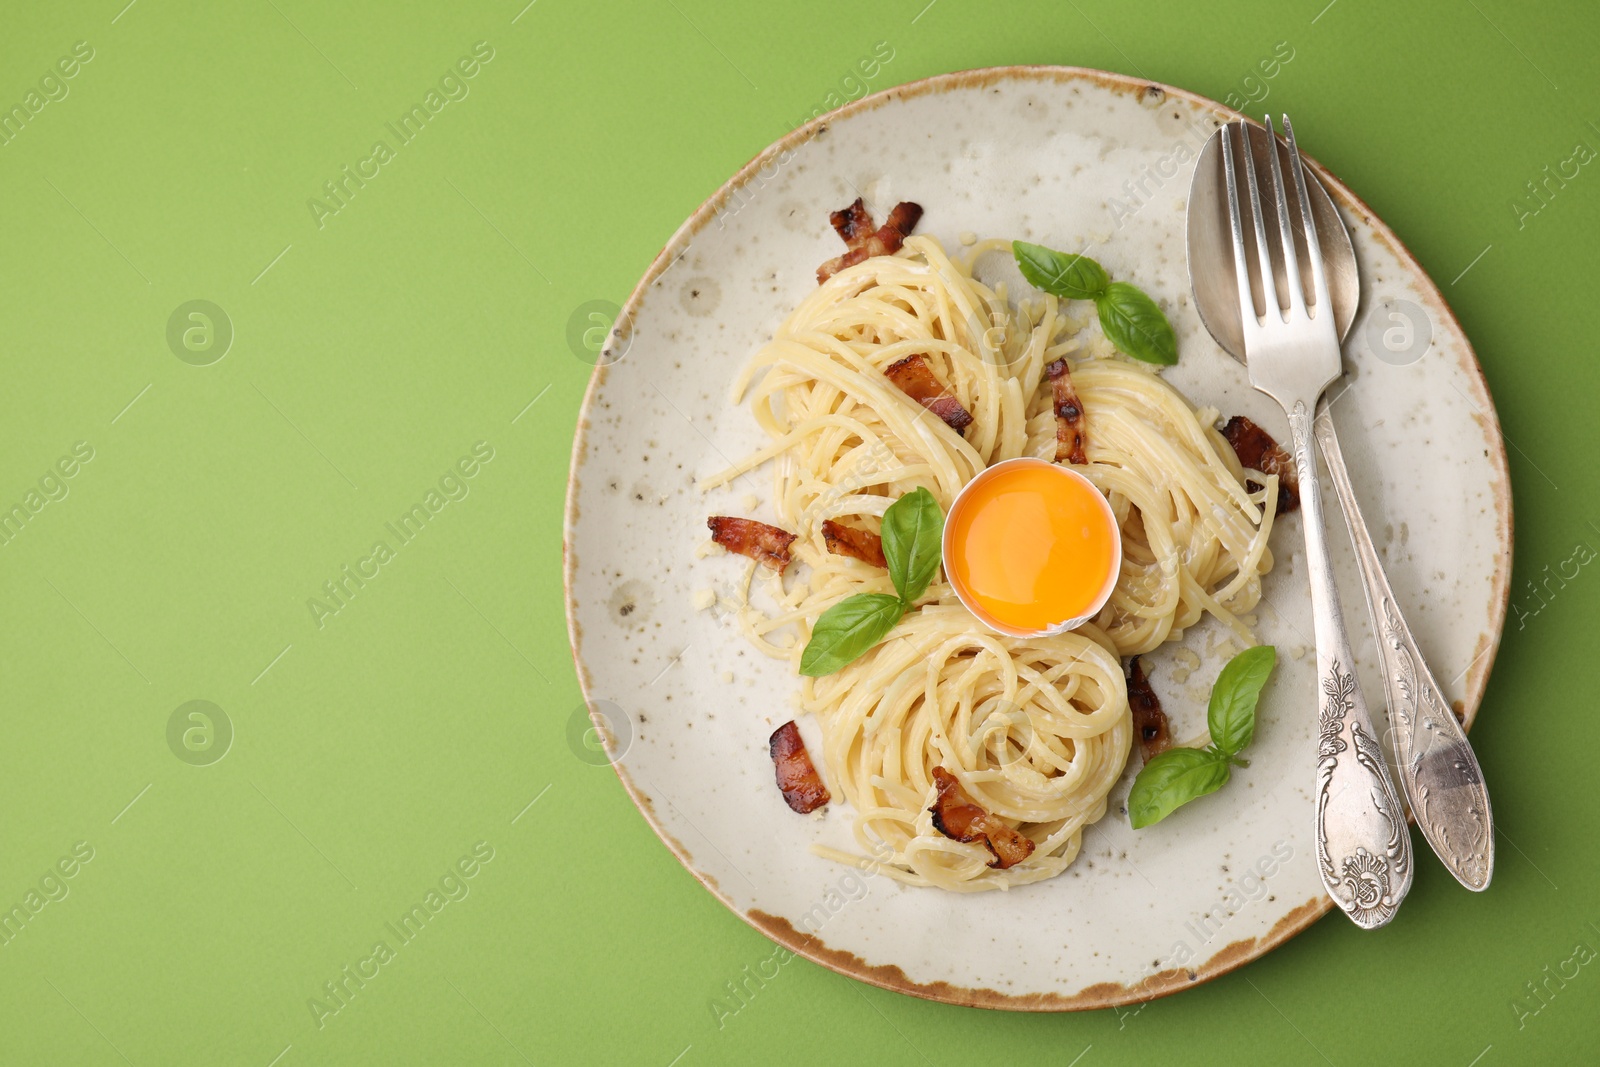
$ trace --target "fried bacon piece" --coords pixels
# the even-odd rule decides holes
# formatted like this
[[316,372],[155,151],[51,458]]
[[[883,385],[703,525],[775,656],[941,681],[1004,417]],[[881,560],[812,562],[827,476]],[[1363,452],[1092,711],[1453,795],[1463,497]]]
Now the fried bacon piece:
[[961,842],[983,844],[994,857],[987,866],[997,869],[1006,869],[1027,858],[1034,849],[1035,843],[974,802],[962,788],[957,778],[941,767],[935,767],[932,772],[937,791],[935,803],[930,810],[934,827],[945,836]]
[[[1224,428],[1223,433],[1241,463],[1245,468],[1278,477],[1277,514],[1285,514],[1298,509],[1300,501],[1296,472],[1290,456],[1267,432],[1247,417],[1237,415],[1230,418]],[[1263,487],[1259,484],[1251,481],[1246,483],[1249,490],[1256,491]]]
[[710,516],[707,521],[713,540],[728,550],[746,556],[780,572],[791,561],[790,546],[797,536],[781,529],[755,520],[724,516]]
[[831,796],[819,777],[795,723],[791,720],[778,728],[769,738],[769,752],[774,764],[777,784],[790,808],[797,813],[807,814],[830,802]]
[[897,361],[886,368],[885,373],[889,380],[908,396],[938,417],[959,434],[974,421],[972,417],[954,396],[949,393],[933,373],[924,356],[916,354]]
[[843,209],[831,213],[829,219],[831,225],[848,247],[853,250],[861,246],[873,233],[875,228],[870,214],[865,208],[863,199],[858,197],[854,202]]
[[887,567],[886,560],[883,553],[881,536],[869,531],[843,525],[832,520],[825,520],[821,526],[828,553],[848,556],[877,567]]
[[914,202],[900,202],[891,211],[883,226],[874,229],[872,217],[865,209],[862,199],[858,197],[850,206],[830,214],[830,222],[850,251],[823,264],[817,271],[818,284],[822,283],[837,272],[874,256],[892,254],[898,251],[920,218],[923,209]]
[[1066,361],[1058,358],[1045,368],[1052,387],[1054,412],[1057,420],[1057,438],[1056,461],[1082,465],[1087,462],[1085,448],[1087,437],[1082,404],[1072,384]]
[[1135,733],[1140,744],[1144,761],[1148,763],[1153,757],[1172,746],[1168,721],[1142,667],[1139,657],[1135,656],[1130,660],[1127,677],[1127,690]]

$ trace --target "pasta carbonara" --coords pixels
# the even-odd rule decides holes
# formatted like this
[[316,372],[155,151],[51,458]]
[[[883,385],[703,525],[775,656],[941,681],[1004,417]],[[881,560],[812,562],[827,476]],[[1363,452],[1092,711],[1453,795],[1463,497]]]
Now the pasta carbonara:
[[[1207,411],[1198,411],[1156,372],[1117,356],[1103,337],[1052,296],[1031,293],[1015,305],[973,275],[981,256],[1010,246],[990,240],[951,258],[935,238],[915,235],[894,255],[876,255],[836,272],[801,303],[733,383],[732,402],[746,401],[772,441],[744,461],[701,482],[708,489],[769,464],[778,521],[795,534],[792,567],[773,576],[750,564],[732,607],[744,635],[764,652],[796,664],[818,615],[852,593],[895,592],[884,568],[826,550],[821,524],[838,519],[874,531],[890,503],[922,486],[946,509],[965,483],[990,464],[1021,456],[1056,458],[1056,418],[1045,368],[1065,358],[1085,416],[1087,462],[1074,466],[1108,497],[1122,531],[1122,567],[1112,598],[1093,621],[1060,636],[1013,639],[983,627],[956,599],[942,574],[884,641],[833,675],[800,679],[799,705],[821,725],[826,779],[851,805],[860,856],[818,847],[821,854],[850,863],[873,855],[880,871],[907,882],[959,891],[1002,889],[1055,876],[1074,862],[1086,827],[1102,817],[1134,740],[1121,658],[1151,651],[1210,614],[1253,644],[1241,616],[1255,606],[1272,559],[1269,547],[1277,479],[1243,470]],[[998,870],[988,849],[941,834],[931,813],[937,767],[955,776],[969,798],[1035,843],[1026,860]],[[911,355],[919,355],[972,418],[959,432],[891,383],[884,370]]]

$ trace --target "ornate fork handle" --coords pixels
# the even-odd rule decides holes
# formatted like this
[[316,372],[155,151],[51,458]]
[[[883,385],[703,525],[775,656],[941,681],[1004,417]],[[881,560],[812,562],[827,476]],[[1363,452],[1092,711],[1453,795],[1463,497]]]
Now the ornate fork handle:
[[1450,871],[1466,887],[1479,892],[1488,886],[1493,871],[1494,841],[1489,795],[1475,754],[1425,662],[1398,607],[1363,517],[1342,457],[1326,402],[1318,407],[1314,431],[1347,520],[1375,630],[1401,780],[1412,812],[1430,845]]
[[1320,698],[1316,822],[1318,862],[1323,883],[1330,895],[1355,923],[1371,930],[1391,920],[1411,884],[1413,870],[1407,825],[1354,670],[1354,662],[1328,552],[1316,458],[1311,448],[1312,416],[1304,401],[1298,401],[1287,411],[1300,483],[1315,628]]

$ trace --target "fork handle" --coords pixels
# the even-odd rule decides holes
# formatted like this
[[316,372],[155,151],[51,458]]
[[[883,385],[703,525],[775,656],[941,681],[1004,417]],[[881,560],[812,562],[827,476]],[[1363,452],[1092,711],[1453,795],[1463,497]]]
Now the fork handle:
[[1342,456],[1326,401],[1318,409],[1313,429],[1338,496],[1354,546],[1380,658],[1399,773],[1409,805],[1427,841],[1451,873],[1468,889],[1485,890],[1493,873],[1494,841],[1489,797],[1479,764],[1459,722],[1449,709],[1438,682],[1430,672],[1399,609],[1364,520]]
[[1300,485],[1315,630],[1320,697],[1316,810],[1317,855],[1322,882],[1331,897],[1357,925],[1370,930],[1387,924],[1393,917],[1412,880],[1409,831],[1359,684],[1328,551],[1317,463],[1312,447],[1312,413],[1305,400],[1298,400],[1287,411]]

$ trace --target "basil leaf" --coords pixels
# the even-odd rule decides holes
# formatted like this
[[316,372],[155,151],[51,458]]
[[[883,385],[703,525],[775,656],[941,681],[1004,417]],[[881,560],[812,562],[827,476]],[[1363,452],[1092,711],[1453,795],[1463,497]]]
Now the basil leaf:
[[944,517],[935,498],[926,488],[919,488],[895,501],[884,513],[881,530],[882,546],[891,580],[907,607],[925,592],[941,561]]
[[1109,281],[1107,273],[1098,262],[1087,256],[1058,252],[1042,246],[1020,241],[1013,241],[1013,253],[1019,269],[1028,282],[1041,290],[1066,299],[1097,299],[1106,292]]
[[1221,671],[1211,692],[1208,710],[1208,725],[1212,741],[1225,756],[1235,756],[1252,742],[1259,696],[1275,665],[1276,655],[1274,646],[1264,645],[1248,649],[1235,656]]
[[819,618],[801,658],[800,674],[815,677],[834,673],[863,654],[890,632],[903,616],[905,608],[900,599],[892,595],[878,593],[853,595],[831,606]]
[[1155,302],[1141,290],[1127,282],[1115,282],[1107,286],[1103,295],[1097,301],[1099,317],[1105,335],[1120,351],[1136,359],[1155,364],[1172,365],[1177,362],[1176,338],[1171,325]]
[[1157,823],[1189,801],[1216,791],[1230,779],[1228,757],[1212,749],[1173,748],[1159,754],[1147,762],[1137,776],[1128,800],[1130,820],[1134,830]]

